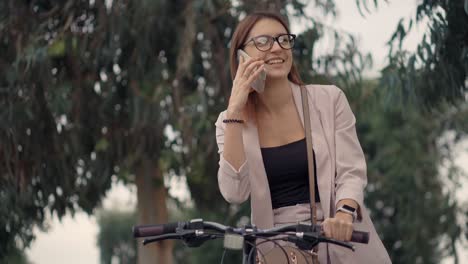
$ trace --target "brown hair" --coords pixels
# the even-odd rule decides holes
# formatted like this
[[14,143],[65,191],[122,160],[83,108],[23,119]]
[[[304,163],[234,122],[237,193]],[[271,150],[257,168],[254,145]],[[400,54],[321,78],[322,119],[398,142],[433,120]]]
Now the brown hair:
[[[234,32],[231,40],[230,47],[229,55],[230,63],[230,71],[232,80],[234,81],[238,66],[237,54],[237,50],[240,49],[247,40],[247,38],[251,30],[258,21],[262,19],[270,19],[275,20],[282,24],[288,33],[290,33],[289,27],[287,22],[285,18],[278,14],[273,12],[263,11],[259,12],[255,12],[247,16],[239,23]],[[298,85],[303,85],[298,71],[293,61],[291,69],[288,75],[288,80]],[[256,99],[256,93],[251,93],[248,100],[247,105],[247,111],[245,114],[246,119],[251,116],[254,112],[254,106]]]

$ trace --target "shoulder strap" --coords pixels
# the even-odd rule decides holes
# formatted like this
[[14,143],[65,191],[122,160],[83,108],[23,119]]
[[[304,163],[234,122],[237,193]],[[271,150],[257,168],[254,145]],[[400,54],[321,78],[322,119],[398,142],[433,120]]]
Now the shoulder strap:
[[315,189],[315,168],[314,170],[315,165],[313,161],[313,145],[311,129],[309,108],[307,91],[305,86],[301,85],[300,87],[302,102],[304,118],[304,123],[306,140],[307,152],[308,167],[309,179],[309,185],[310,205],[311,221],[313,225],[317,224],[316,212]]
[[[313,145],[310,120],[310,115],[309,108],[307,91],[305,86],[301,85],[300,87],[301,93],[304,121],[305,133],[306,137],[307,155],[308,164],[309,180],[310,207],[311,221],[313,225],[317,225],[317,219],[315,195],[315,164],[313,161]],[[312,264],[319,264],[318,255],[318,245],[312,249]]]

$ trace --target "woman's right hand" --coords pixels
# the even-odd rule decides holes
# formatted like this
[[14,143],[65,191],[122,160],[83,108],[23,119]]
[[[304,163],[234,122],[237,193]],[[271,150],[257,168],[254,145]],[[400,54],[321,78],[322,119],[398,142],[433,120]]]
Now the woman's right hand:
[[263,59],[257,58],[259,59],[250,58],[246,60],[240,55],[239,65],[237,70],[236,75],[234,80],[228,107],[228,113],[236,115],[242,113],[247,101],[249,93],[253,91],[251,87],[252,82],[257,78],[258,78],[260,73],[264,70],[264,63]]

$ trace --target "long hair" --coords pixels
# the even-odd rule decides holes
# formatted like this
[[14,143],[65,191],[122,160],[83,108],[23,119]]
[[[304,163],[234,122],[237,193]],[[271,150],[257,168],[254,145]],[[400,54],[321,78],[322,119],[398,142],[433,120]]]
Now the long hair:
[[[285,18],[278,14],[273,12],[263,11],[259,12],[255,12],[247,16],[241,21],[240,21],[233,34],[231,41],[229,54],[230,64],[230,71],[232,80],[234,81],[238,66],[237,50],[240,49],[247,40],[247,38],[251,30],[258,21],[262,19],[272,19],[277,21],[282,24],[288,33],[290,33],[289,27],[287,22]],[[246,120],[254,114],[254,108],[256,100],[256,93],[252,92],[249,96],[246,107],[246,112],[243,112]],[[293,61],[291,69],[287,76],[290,81],[298,85],[302,85],[303,83],[301,79],[298,71]]]

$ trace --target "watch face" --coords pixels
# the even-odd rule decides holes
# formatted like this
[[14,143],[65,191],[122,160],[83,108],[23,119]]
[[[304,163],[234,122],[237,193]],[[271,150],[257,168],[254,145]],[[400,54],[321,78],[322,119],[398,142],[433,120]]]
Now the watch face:
[[356,209],[352,207],[347,205],[346,205],[341,206],[345,209],[349,210],[353,212],[357,211],[356,210]]

